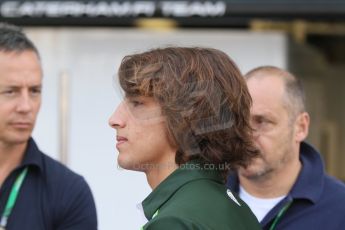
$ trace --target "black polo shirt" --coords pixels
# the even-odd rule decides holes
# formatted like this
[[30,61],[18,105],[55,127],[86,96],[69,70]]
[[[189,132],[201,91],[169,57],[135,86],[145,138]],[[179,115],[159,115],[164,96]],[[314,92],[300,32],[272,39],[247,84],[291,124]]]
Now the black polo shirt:
[[12,186],[18,175],[27,165],[28,173],[20,189],[16,203],[9,218],[6,230],[82,230],[93,230],[97,229],[97,222],[95,204],[89,186],[83,178],[70,170],[66,167],[43,153],[39,150],[33,139],[30,139],[21,165],[11,172],[2,185],[0,191],[0,214],[2,215]]

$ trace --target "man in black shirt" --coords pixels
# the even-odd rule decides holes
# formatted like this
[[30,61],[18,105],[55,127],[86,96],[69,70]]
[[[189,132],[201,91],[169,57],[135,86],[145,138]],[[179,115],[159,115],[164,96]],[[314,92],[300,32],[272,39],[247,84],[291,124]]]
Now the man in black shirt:
[[0,187],[0,229],[15,230],[65,230],[69,229],[78,230],[92,230],[97,229],[97,223],[95,206],[90,189],[84,179],[53,159],[40,152],[31,135],[41,103],[42,71],[39,54],[35,46],[18,27],[6,24],[0,22]]

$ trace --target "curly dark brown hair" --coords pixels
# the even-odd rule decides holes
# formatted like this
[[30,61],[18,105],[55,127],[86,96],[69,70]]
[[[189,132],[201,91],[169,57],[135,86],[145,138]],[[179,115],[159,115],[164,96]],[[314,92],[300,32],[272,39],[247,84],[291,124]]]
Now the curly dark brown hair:
[[[246,166],[251,158],[256,156],[257,151],[252,143],[251,128],[249,124],[251,99],[244,79],[235,63],[224,52],[215,49],[195,47],[191,48],[183,47],[168,47],[154,49],[143,53],[126,56],[122,61],[119,70],[119,78],[120,84],[127,96],[146,96],[153,97],[160,105],[163,113],[166,117],[168,133],[172,141],[178,148],[175,160],[179,165],[196,158],[204,164],[215,164],[226,175],[229,169],[233,169],[239,166]],[[226,165],[231,167],[221,167]]]

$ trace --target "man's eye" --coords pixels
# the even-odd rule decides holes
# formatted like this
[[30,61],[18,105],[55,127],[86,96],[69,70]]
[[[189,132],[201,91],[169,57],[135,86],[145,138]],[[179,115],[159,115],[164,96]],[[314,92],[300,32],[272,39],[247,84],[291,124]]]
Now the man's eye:
[[136,107],[143,104],[141,101],[135,100],[131,100],[130,102],[134,108],[135,107]]
[[266,120],[262,118],[261,118],[257,120],[257,123],[261,124],[266,122]]
[[270,121],[264,118],[259,117],[259,118],[254,119],[253,121],[253,125],[258,126],[262,126],[270,123]]
[[5,90],[7,91],[3,91],[2,94],[9,96],[16,94],[15,93],[15,91],[13,90]]
[[31,94],[36,95],[42,94],[41,93],[41,89],[39,88],[35,89],[31,89]]

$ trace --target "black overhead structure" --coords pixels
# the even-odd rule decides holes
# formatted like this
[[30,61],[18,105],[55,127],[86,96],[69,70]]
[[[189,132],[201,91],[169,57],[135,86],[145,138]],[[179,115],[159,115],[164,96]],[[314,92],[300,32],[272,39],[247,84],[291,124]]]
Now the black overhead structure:
[[145,19],[166,19],[175,21],[179,26],[194,27],[210,27],[247,26],[252,19],[288,21],[297,20],[320,21],[341,22],[345,22],[345,0],[225,0],[221,1],[215,0],[204,1],[162,0],[149,1],[145,0],[139,0],[115,1],[111,0],[103,1],[87,1],[61,0],[41,1],[43,0],[24,1],[2,0],[0,3],[0,20],[15,23],[21,25],[35,25],[44,26],[48,25],[65,26],[130,26],[135,25],[138,20]]

